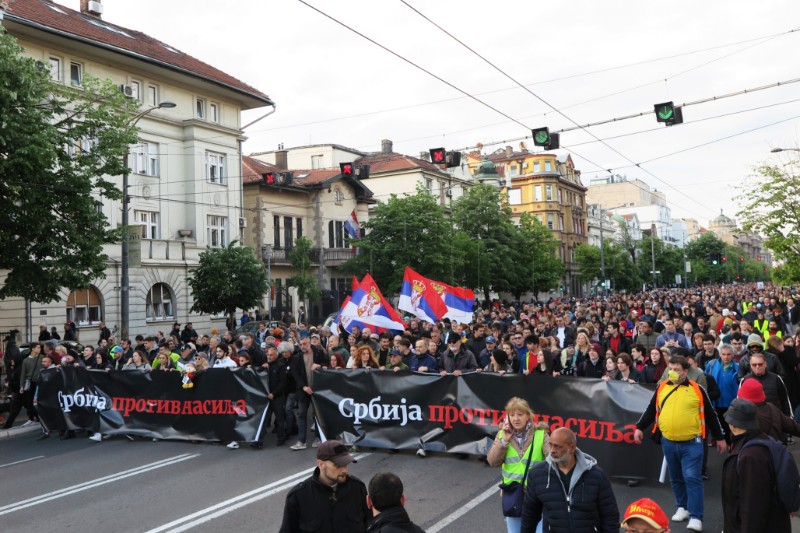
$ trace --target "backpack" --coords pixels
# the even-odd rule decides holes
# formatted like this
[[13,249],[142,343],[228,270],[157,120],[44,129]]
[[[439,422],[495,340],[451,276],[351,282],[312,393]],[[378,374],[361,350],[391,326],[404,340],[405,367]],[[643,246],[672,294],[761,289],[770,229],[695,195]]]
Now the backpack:
[[747,447],[753,445],[765,446],[770,452],[776,487],[775,487],[778,498],[787,512],[793,513],[800,510],[800,475],[795,460],[783,444],[773,438],[769,437],[768,439],[751,439],[742,446],[740,453]]

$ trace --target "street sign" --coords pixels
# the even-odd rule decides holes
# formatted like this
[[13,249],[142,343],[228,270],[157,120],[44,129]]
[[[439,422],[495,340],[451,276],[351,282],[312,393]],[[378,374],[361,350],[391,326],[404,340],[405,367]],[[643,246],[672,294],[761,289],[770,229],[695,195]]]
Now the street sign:
[[686,273],[690,273],[692,272],[691,267],[691,262],[687,261],[685,263],[685,271]]
[[129,268],[141,268],[141,225],[133,225],[128,227],[128,264]]

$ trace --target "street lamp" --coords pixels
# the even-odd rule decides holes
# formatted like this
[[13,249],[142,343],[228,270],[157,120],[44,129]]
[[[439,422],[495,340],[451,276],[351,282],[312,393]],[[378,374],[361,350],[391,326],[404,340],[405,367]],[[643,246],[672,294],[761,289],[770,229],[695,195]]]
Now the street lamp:
[[777,147],[779,148],[774,148],[769,152],[774,153],[778,153],[784,151],[800,151],[800,148],[781,148]]
[[[124,229],[121,254],[121,339],[128,339],[129,325],[130,280],[129,277],[129,236],[128,232],[129,216],[129,201],[128,188],[130,148],[128,145],[124,157],[124,166],[122,186],[123,195],[122,204],[122,225]],[[133,117],[127,122],[127,127],[131,128],[137,124],[139,120],[151,112],[157,109],[177,107],[175,103],[170,101],[162,101],[157,105],[144,110]]]
[[273,255],[272,244],[263,244],[262,247],[262,252],[263,258],[267,259],[268,292],[267,299],[267,305],[268,319],[271,323],[272,288],[271,275],[271,259]]

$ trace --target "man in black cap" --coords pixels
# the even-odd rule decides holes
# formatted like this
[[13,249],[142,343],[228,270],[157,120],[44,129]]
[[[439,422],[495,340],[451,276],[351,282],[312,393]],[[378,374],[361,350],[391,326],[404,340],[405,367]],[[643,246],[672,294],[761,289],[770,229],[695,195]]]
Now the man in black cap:
[[776,473],[772,464],[771,452],[768,446],[750,443],[754,440],[763,441],[769,439],[760,429],[757,419],[757,410],[755,404],[741,397],[733,400],[725,414],[725,419],[730,427],[732,435],[732,444],[731,455],[724,461],[722,473],[722,495],[724,522],[724,531],[768,531],[772,533],[787,533],[791,532],[790,515],[774,492]]
[[390,370],[396,372],[402,370],[409,370],[409,367],[403,361],[403,353],[397,349],[393,349],[390,353],[389,359],[385,366],[385,370]]
[[372,511],[373,518],[369,522],[368,529],[369,533],[397,533],[401,532],[416,533],[423,533],[422,529],[411,521],[404,507],[406,499],[403,493],[404,489],[402,482],[397,475],[389,472],[382,472],[375,475],[369,483],[369,491],[367,502]]
[[349,465],[356,461],[349,452],[347,446],[340,441],[332,440],[322,443],[317,449],[316,468],[312,476],[296,485],[287,495],[283,519],[279,533],[292,533],[306,531],[312,531],[322,533],[363,533],[366,529],[366,523],[371,514],[367,505],[367,489],[362,481],[348,474]]

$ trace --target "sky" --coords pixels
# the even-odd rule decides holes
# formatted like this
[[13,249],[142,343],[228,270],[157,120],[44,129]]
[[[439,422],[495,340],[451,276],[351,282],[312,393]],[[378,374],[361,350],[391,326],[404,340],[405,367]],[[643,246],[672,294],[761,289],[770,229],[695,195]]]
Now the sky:
[[[149,34],[232,75],[268,94],[278,104],[276,113],[246,129],[245,154],[305,145],[334,143],[365,151],[380,151],[382,138],[393,141],[394,152],[417,156],[431,148],[495,150],[506,146],[534,148],[530,129],[546,126],[552,131],[576,128],[562,133],[560,154],[570,153],[585,185],[612,172],[665,192],[673,217],[697,218],[703,226],[721,211],[735,218],[758,165],[785,163],[800,152],[769,153],[772,148],[800,148],[800,81],[800,60],[800,2],[793,0],[703,2],[680,0],[669,2],[566,0],[557,2],[421,0],[103,0],[104,20]],[[684,124],[667,127],[656,122],[652,106],[667,100],[683,106]],[[243,112],[242,124],[247,124],[270,110],[265,108]],[[80,0],[59,0],[63,4],[77,10]],[[605,120],[612,123],[577,128]]]

